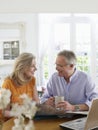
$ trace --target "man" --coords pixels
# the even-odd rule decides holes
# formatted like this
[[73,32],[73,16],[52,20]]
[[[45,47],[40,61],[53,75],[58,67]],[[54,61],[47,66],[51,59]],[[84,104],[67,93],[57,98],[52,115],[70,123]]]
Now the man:
[[64,101],[60,102],[55,106],[64,110],[69,110],[73,111],[78,110],[89,110],[90,105],[93,98],[98,98],[98,91],[96,91],[96,89],[95,85],[92,81],[90,77],[85,73],[76,69],[76,57],[74,53],[75,52],[64,50],[60,52],[59,52],[56,59],[56,68],[57,72],[54,73],[51,77],[47,85],[47,88],[41,99],[41,102],[48,105],[54,106],[54,97],[57,96],[64,96]]

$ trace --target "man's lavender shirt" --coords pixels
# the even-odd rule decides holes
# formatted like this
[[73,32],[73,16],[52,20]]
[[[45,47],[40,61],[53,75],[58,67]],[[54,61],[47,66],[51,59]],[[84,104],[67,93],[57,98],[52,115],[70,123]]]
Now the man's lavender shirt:
[[70,77],[70,81],[68,84],[66,81],[64,78],[65,77],[60,77],[56,71],[51,77],[47,85],[47,86],[46,90],[41,99],[41,103],[44,103],[49,97],[58,96],[56,95],[60,96],[64,96],[64,100],[65,100],[74,105],[75,104],[84,104],[84,103],[88,105],[90,108],[91,102],[91,100],[94,98],[98,98],[98,90],[97,90],[95,85],[92,81],[90,77],[85,73],[81,71],[77,70],[75,70],[74,74]]

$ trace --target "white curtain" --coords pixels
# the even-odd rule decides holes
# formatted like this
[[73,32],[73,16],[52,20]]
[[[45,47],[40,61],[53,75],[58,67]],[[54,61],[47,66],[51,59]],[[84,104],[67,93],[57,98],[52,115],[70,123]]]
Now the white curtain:
[[[44,19],[47,17],[43,17],[39,15],[39,42],[38,53],[39,51],[38,58],[38,69],[39,67],[38,72],[39,70],[38,75],[38,85],[42,85],[46,83],[45,82],[43,74],[43,60],[45,55],[47,55],[49,59],[49,77],[52,73],[53,71],[52,67],[53,69],[53,63],[56,61],[53,61],[54,51],[54,45],[53,40],[52,36],[53,38],[52,30],[51,25],[52,27],[51,20],[49,18],[47,19]],[[49,21],[47,20],[49,19],[50,20]]]

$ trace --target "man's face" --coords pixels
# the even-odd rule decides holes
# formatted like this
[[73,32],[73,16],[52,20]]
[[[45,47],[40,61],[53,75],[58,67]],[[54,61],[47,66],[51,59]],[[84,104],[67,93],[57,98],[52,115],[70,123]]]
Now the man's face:
[[68,64],[64,56],[57,56],[56,61],[55,65],[56,63],[56,69],[58,72],[59,76],[65,77],[69,76],[69,74],[72,68],[70,64]]

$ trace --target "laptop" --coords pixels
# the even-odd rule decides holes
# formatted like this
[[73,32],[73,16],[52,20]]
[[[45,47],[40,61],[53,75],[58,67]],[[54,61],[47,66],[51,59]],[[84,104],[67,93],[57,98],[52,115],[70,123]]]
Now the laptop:
[[92,104],[87,116],[88,117],[85,117],[77,119],[63,123],[60,124],[60,128],[61,127],[67,130],[98,130],[98,99],[94,99],[92,102]]

